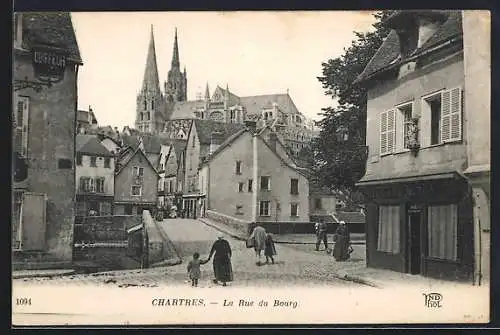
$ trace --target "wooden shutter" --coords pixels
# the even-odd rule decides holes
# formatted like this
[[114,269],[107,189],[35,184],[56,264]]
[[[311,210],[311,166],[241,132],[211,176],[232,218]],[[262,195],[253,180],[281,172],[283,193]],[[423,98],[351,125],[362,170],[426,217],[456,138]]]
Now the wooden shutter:
[[461,88],[457,87],[450,90],[450,118],[451,122],[450,133],[450,141],[460,141],[462,138],[462,95]]
[[380,155],[392,153],[394,151],[396,142],[396,110],[389,110],[381,113],[380,118]]
[[18,96],[16,100],[15,109],[15,119],[14,150],[19,153],[20,157],[27,157],[28,139],[29,103],[29,98],[27,97]]
[[442,143],[450,141],[451,135],[451,94],[450,90],[444,90],[441,95],[441,141]]

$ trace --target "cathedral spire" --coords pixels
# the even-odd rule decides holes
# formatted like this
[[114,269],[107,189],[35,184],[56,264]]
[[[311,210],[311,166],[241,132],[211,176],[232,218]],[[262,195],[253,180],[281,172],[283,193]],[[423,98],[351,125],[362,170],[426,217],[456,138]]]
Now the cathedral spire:
[[174,40],[173,53],[171,65],[172,68],[179,68],[180,66],[179,56],[178,43],[177,32],[177,28],[175,28],[175,35]]
[[205,100],[208,101],[210,100],[210,95],[208,81],[206,84],[205,96]]
[[153,25],[151,25],[151,30],[150,41],[147,55],[146,64],[144,75],[142,89],[155,89],[159,91],[159,79],[157,63],[156,58],[155,45],[154,38]]

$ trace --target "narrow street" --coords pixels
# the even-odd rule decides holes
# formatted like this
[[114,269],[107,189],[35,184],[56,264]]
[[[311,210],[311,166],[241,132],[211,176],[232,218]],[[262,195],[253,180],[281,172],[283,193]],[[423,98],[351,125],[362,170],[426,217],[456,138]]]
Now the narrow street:
[[[277,254],[274,264],[257,266],[253,249],[247,249],[244,242],[228,236],[198,220],[184,219],[169,219],[163,221],[161,226],[167,234],[176,248],[183,261],[180,265],[175,266],[140,270],[116,271],[104,273],[82,274],[63,277],[18,279],[13,281],[19,283],[61,285],[70,285],[74,284],[85,285],[117,285],[121,287],[134,286],[161,286],[171,284],[182,284],[189,285],[186,268],[188,262],[194,252],[199,252],[202,259],[207,258],[212,244],[221,234],[225,236],[232,248],[232,263],[234,275],[234,281],[230,285],[234,287],[278,287],[283,285],[312,286],[328,286],[357,287],[361,285],[334,277],[339,265],[331,256],[311,250],[301,250],[288,245],[276,244]],[[211,287],[215,285],[211,281],[213,277],[212,262],[202,266],[202,276],[199,287]]]

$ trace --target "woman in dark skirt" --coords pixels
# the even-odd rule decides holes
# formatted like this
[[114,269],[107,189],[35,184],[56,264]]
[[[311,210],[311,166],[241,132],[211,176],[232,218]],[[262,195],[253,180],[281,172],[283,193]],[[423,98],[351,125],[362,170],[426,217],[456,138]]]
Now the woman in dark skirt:
[[340,221],[339,225],[335,233],[334,238],[335,245],[333,251],[333,255],[337,261],[347,261],[350,257],[350,235],[347,227],[344,221]]
[[266,236],[265,247],[264,252],[266,259],[266,264],[270,263],[269,262],[269,259],[271,259],[272,264],[274,264],[274,260],[273,256],[277,254],[272,236],[269,232]]
[[231,282],[233,279],[233,275],[231,261],[231,248],[227,240],[225,240],[223,236],[219,236],[217,241],[213,243],[208,259],[209,261],[214,254],[213,266],[215,279],[214,278],[214,283],[222,282],[225,287],[227,282]]

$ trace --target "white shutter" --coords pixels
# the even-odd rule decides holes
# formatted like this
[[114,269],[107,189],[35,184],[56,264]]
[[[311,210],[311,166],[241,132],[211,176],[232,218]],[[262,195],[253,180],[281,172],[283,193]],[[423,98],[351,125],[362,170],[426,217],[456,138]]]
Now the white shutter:
[[396,110],[390,110],[389,112],[388,110],[387,121],[387,152],[390,153],[394,152],[396,139]]
[[461,88],[457,87],[450,90],[450,106],[451,104],[450,113],[451,124],[450,137],[450,141],[460,141],[462,138],[462,95]]
[[449,142],[451,137],[451,90],[446,90],[442,92],[441,99],[441,143]]
[[388,112],[382,112],[380,115],[380,154],[382,155],[387,153],[387,116]]
[[15,125],[14,144],[14,150],[18,152],[22,157],[27,157],[28,149],[28,141],[29,119],[29,97],[17,96],[15,103],[15,113],[14,121]]

